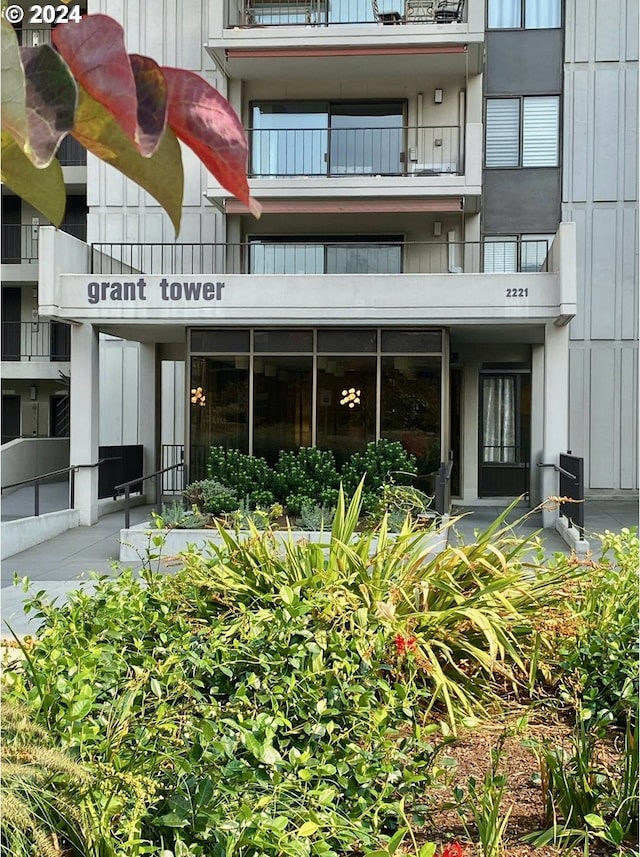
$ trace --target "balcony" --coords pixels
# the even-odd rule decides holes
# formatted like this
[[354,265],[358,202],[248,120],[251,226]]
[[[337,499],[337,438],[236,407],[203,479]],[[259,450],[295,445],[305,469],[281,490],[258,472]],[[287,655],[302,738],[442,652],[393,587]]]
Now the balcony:
[[60,163],[64,167],[86,167],[87,159],[87,154],[86,149],[71,136],[67,136],[63,140],[57,152],[57,157]]
[[279,275],[337,275],[503,273],[535,273],[548,271],[549,240],[516,240],[500,242],[500,252],[496,251],[498,241],[468,242],[456,241],[452,232],[449,240],[437,242],[406,242],[401,237],[343,240],[301,240],[257,239],[238,244],[92,244],[92,275],[148,274],[155,275]]
[[484,0],[447,0],[446,9],[442,0],[339,0],[329,3],[324,0],[286,0],[282,2],[255,0],[226,0],[225,15],[211,21],[209,39],[205,46],[214,61],[227,77],[242,79],[348,79],[356,77],[381,80],[390,77],[473,75],[481,73],[484,62]]
[[251,129],[247,132],[250,143],[250,177],[257,178],[364,176],[389,176],[462,174],[464,170],[460,128],[456,126],[434,126],[406,127],[299,128]]
[[[31,225],[21,224],[2,224],[1,231],[2,240],[1,253],[1,264],[16,265],[35,264],[38,260],[38,247],[39,221]],[[61,224],[60,230],[68,233],[81,240],[86,241],[86,224]]]
[[38,320],[31,322],[19,322],[3,321],[1,325],[1,361],[21,362],[64,362],[70,360],[70,329],[68,325],[56,322],[48,322]]
[[372,0],[338,0],[330,3],[325,0],[286,0],[279,2],[272,0],[228,0],[226,8],[227,27],[337,26],[348,24],[402,24],[423,23],[432,25],[461,23],[465,21],[465,2],[456,0]]

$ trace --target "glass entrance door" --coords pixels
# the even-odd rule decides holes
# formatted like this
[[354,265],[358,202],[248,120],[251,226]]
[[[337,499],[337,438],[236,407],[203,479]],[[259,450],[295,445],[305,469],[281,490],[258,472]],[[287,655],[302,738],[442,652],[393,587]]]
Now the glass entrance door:
[[478,485],[478,496],[483,497],[501,496],[508,497],[527,493],[529,489],[529,448],[531,411],[530,407],[531,395],[530,374],[521,372],[501,373],[483,373],[480,378],[479,470]]

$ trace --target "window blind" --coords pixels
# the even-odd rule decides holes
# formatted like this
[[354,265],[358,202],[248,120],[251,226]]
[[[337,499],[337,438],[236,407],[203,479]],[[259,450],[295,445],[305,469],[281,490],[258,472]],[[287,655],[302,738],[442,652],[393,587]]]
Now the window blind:
[[522,167],[558,166],[559,134],[559,99],[556,95],[547,97],[528,97],[523,100],[523,148]]
[[517,271],[517,236],[502,236],[499,238],[489,238],[485,239],[484,250],[484,273],[504,273]]
[[486,142],[485,161],[487,167],[506,167],[519,165],[519,123],[520,103],[519,99],[488,99],[486,105]]

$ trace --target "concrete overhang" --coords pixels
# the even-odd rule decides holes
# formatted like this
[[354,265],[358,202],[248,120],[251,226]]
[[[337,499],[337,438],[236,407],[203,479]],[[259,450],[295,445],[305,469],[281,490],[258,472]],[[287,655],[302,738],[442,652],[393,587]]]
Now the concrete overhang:
[[219,36],[210,38],[205,48],[221,72],[231,79],[285,79],[294,77],[308,79],[347,79],[371,75],[372,61],[375,61],[375,76],[403,79],[408,77],[436,75],[440,77],[481,73],[484,63],[484,32],[471,32],[467,24],[431,25],[417,24],[391,28],[365,24],[354,24],[329,27],[305,27],[302,34],[300,26],[266,27],[240,27],[224,29]]
[[88,323],[114,335],[151,341],[180,342],[185,327],[221,325],[298,326],[351,326],[355,325],[400,326],[430,325],[447,326],[496,326],[543,325],[557,321],[563,306],[560,277],[553,273],[525,274],[446,274],[312,275],[60,275],[51,294],[41,294],[40,313],[62,321]]

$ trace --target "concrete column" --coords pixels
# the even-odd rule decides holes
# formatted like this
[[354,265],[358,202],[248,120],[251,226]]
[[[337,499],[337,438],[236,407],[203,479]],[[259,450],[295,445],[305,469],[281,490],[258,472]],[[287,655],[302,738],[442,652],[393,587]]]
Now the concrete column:
[[[559,326],[548,324],[545,331],[545,350],[543,404],[543,459],[544,463],[558,464],[560,453],[567,451],[569,434],[569,325]],[[541,491],[543,500],[558,493],[558,473],[552,468],[542,468]],[[554,527],[558,516],[557,510],[543,511],[543,527]]]
[[[156,343],[140,343],[139,348],[139,378],[138,401],[138,442],[143,445],[143,474],[149,474],[157,471],[156,423],[157,404],[156,387]],[[155,480],[150,480],[144,484],[144,491],[148,503],[155,502]]]
[[79,512],[79,525],[90,526],[98,521],[98,467],[86,466],[97,464],[99,455],[99,360],[98,333],[91,324],[71,325],[70,398],[70,465],[82,465],[75,475],[75,507]]

